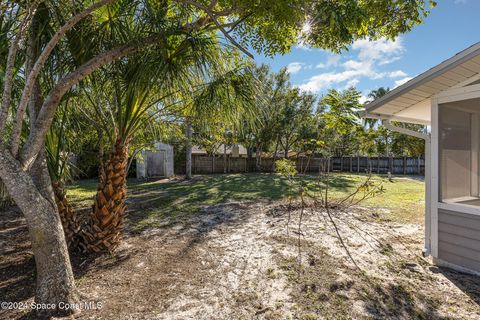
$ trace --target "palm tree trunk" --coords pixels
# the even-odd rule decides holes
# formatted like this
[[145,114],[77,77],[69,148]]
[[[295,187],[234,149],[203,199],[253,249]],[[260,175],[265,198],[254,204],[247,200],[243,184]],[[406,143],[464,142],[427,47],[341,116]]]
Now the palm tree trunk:
[[55,199],[62,224],[68,248],[71,250],[77,248],[77,237],[80,231],[80,224],[78,220],[76,212],[67,199],[65,190],[63,184],[58,181],[52,182]]
[[128,161],[128,147],[129,143],[117,140],[114,149],[105,165],[100,177],[92,211],[87,225],[84,232],[84,240],[87,251],[92,252],[111,252],[119,245],[122,237],[123,227],[123,222],[126,206],[125,202],[126,198],[126,168]]

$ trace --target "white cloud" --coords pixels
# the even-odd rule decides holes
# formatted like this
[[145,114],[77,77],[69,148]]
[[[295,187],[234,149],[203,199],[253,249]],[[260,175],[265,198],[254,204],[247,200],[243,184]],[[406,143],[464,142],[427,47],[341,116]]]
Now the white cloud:
[[343,89],[347,89],[351,87],[356,87],[360,81],[360,80],[355,78],[350,80],[349,80]]
[[396,78],[405,77],[403,78],[407,77],[407,74],[401,70],[395,70],[397,71],[389,72],[388,75],[390,78]]
[[347,69],[360,70],[364,70],[368,68],[370,68],[370,63],[365,63],[361,61],[349,60],[342,64]]
[[299,86],[302,90],[315,92],[333,87],[347,87],[356,85],[364,78],[371,80],[387,78],[404,78],[397,81],[399,82],[407,78],[407,74],[403,70],[383,71],[379,67],[390,63],[399,59],[404,51],[401,38],[394,41],[385,39],[381,39],[374,41],[362,40],[358,40],[353,43],[351,49],[356,56],[341,63],[341,56],[333,56],[325,63],[318,64],[316,68],[338,67],[331,71],[315,75]]
[[401,59],[401,57],[399,56],[393,56],[395,57],[387,58],[386,58],[379,62],[379,65],[386,65],[392,63]]
[[297,73],[302,70],[302,69],[305,64],[300,62],[291,62],[287,67],[287,69],[288,73],[293,74]]
[[362,105],[363,104],[368,100],[368,97],[365,95],[361,95],[359,99],[359,101]]
[[377,60],[381,63],[387,61],[388,61],[402,53],[404,50],[401,37],[394,41],[383,38],[375,41],[370,41],[366,39],[356,40],[352,45],[352,50],[359,50],[358,56],[360,60]]
[[336,55],[332,56],[331,56],[328,58],[326,63],[320,63],[315,66],[319,69],[332,67],[338,65],[341,58],[340,56]]
[[331,72],[325,73],[311,77],[307,82],[299,86],[300,89],[306,91],[310,91],[314,92],[331,87],[333,84],[337,84],[342,83],[363,75],[362,73],[356,70],[346,70],[346,71],[335,73],[337,72]]
[[395,88],[407,82],[413,78],[414,77],[405,77],[399,80],[395,81],[394,85],[394,89]]

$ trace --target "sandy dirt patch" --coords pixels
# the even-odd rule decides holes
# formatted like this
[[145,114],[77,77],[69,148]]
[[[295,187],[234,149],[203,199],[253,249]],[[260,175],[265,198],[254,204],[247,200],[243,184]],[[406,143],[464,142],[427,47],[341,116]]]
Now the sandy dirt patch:
[[[421,226],[381,221],[382,211],[359,207],[350,209],[346,212],[334,211],[332,217],[355,263],[354,264],[339,240],[334,226],[325,212],[309,208],[305,210],[299,229],[300,208],[296,208],[289,213],[287,204],[278,202],[231,202],[220,205],[205,207],[195,216],[180,223],[162,220],[154,224],[162,227],[146,229],[140,233],[127,233],[124,243],[114,255],[92,258],[75,257],[74,261],[77,283],[84,301],[102,302],[102,309],[82,312],[77,318],[84,319],[371,319],[480,319],[480,279],[476,277],[433,266],[428,260],[421,257],[423,231]],[[3,215],[0,236],[2,255],[0,264],[1,296],[18,301],[31,301],[34,291],[33,259],[29,251],[26,231],[17,211]],[[29,317],[27,311],[11,311],[0,314],[1,318]]]

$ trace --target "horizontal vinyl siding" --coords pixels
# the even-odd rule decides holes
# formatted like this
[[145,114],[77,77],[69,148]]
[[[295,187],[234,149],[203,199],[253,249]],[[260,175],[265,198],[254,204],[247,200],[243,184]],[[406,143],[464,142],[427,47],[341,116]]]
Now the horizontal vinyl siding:
[[476,271],[480,271],[480,216],[471,215],[442,209],[438,209],[438,258],[444,261],[460,266]]

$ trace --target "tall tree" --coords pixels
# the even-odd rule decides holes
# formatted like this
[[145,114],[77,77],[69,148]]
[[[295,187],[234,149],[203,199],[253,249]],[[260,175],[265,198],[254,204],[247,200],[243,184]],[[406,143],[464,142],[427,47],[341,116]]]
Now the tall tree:
[[[378,99],[386,95],[390,90],[389,88],[380,87],[377,89],[373,90],[369,93],[367,97],[369,99],[365,102],[368,103],[373,102],[373,101]],[[365,126],[371,128],[372,128],[376,126],[381,122],[377,119],[367,118],[364,118],[363,121]]]
[[246,146],[250,153],[255,149],[256,157],[256,167],[259,172],[261,169],[261,157],[263,152],[268,151],[274,143],[274,157],[276,157],[280,142],[281,124],[280,126],[282,105],[281,104],[284,98],[291,86],[286,68],[282,69],[277,73],[273,73],[267,65],[262,65],[253,69],[253,73],[259,88],[258,98],[254,106],[255,117],[252,121],[244,120],[239,132],[240,142]]
[[355,88],[350,88],[343,91],[339,91],[334,89],[331,90],[319,100],[317,111],[322,125],[322,138],[329,155],[342,156],[354,153],[358,147],[357,133],[361,128],[358,112],[363,108],[359,101],[360,94]]
[[312,94],[300,92],[297,88],[288,90],[281,103],[280,128],[279,139],[284,151],[284,157],[287,158],[292,146],[299,142],[302,138],[302,132],[310,125],[313,114],[316,97]]

